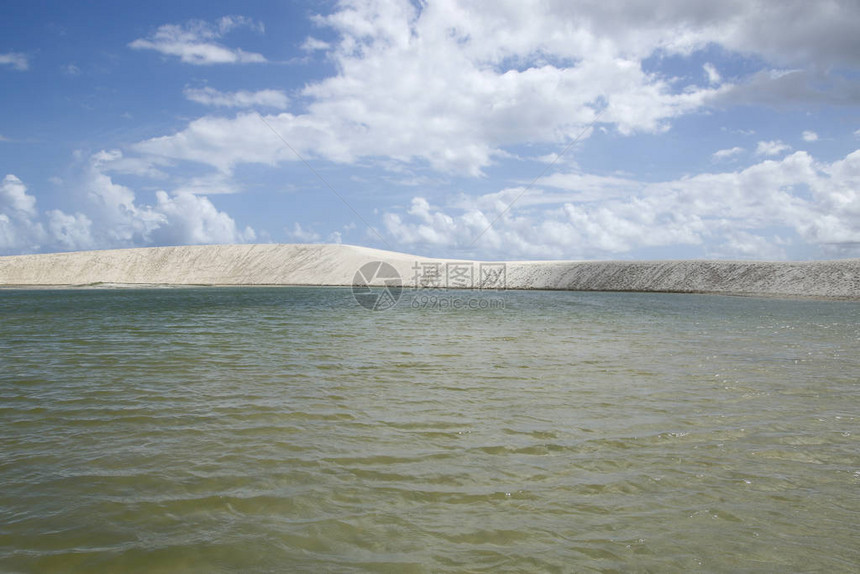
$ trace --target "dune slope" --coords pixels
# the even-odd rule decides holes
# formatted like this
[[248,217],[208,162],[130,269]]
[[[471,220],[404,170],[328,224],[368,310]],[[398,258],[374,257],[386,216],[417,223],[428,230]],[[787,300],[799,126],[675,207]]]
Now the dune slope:
[[[496,263],[434,259],[355,246],[261,244],[164,247],[0,257],[0,286],[78,286],[102,284],[141,285],[353,285],[359,268],[368,263],[383,261],[396,268],[404,285],[431,284],[433,270],[438,271],[438,284],[450,287],[481,287],[488,271],[496,273],[493,287],[525,289],[675,292],[791,296],[860,299],[860,259],[798,262],[709,261],[705,260],[606,262],[538,261]],[[459,271],[456,281],[453,274],[455,269]]]

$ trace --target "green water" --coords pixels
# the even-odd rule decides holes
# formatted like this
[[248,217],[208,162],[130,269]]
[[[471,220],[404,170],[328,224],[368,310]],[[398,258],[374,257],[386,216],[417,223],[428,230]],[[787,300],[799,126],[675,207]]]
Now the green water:
[[357,306],[347,288],[0,291],[0,572],[855,572],[860,566],[860,304],[676,295],[520,292],[482,295],[485,304],[422,308],[409,290],[396,308],[376,313]]

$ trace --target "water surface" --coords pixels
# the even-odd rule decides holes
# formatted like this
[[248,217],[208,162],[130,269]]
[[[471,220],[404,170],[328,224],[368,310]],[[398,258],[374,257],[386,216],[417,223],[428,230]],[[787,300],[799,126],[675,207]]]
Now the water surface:
[[541,292],[453,294],[495,304],[430,306],[411,304],[427,293],[406,291],[396,308],[376,313],[357,306],[348,288],[204,288],[131,290],[0,291],[0,572],[521,572],[856,571],[860,564],[860,448],[860,304],[684,295]]

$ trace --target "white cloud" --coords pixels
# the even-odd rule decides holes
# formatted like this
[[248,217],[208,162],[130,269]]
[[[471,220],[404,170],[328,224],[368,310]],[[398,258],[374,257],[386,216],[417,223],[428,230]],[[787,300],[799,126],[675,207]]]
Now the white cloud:
[[709,252],[710,257],[724,259],[782,260],[788,259],[779,237],[769,237],[740,230],[730,229],[724,234],[725,240]]
[[0,53],[0,66],[10,66],[14,69],[24,71],[29,69],[29,59],[26,54],[17,52],[9,52],[5,53]]
[[[309,99],[306,113],[271,115],[264,119],[301,153],[341,162],[352,162],[365,157],[386,157],[402,162],[426,162],[436,170],[478,175],[497,158],[506,156],[506,147],[526,142],[558,144],[573,138],[598,118],[624,133],[665,131],[673,118],[700,108],[724,88],[690,88],[679,92],[669,80],[643,71],[640,60],[658,49],[673,49],[678,35],[653,24],[645,35],[633,21],[604,38],[594,22],[564,3],[506,2],[496,8],[464,2],[431,3],[419,8],[406,0],[342,4],[335,13],[317,20],[339,34],[329,53],[340,73],[306,87],[302,95]],[[208,163],[222,170],[244,162],[272,163],[295,159],[257,117],[240,115],[231,120],[212,117],[197,118],[179,133],[142,142],[139,148],[151,154]]]
[[803,131],[802,136],[803,140],[807,142],[813,142],[818,140],[819,139],[817,133],[813,131]]
[[731,148],[719,150],[711,155],[712,160],[716,162],[728,160],[734,158],[745,151],[742,147],[735,146]]
[[221,18],[217,21],[217,27],[220,34],[221,35],[225,34],[234,29],[243,27],[248,28],[260,34],[266,33],[264,24],[247,17],[236,15],[229,15]]
[[292,231],[286,230],[288,236],[294,240],[303,243],[314,243],[319,241],[321,237],[319,234],[311,230],[304,229],[298,222],[295,222]]
[[308,52],[319,51],[323,51],[327,50],[331,48],[330,44],[324,41],[312,37],[308,37],[302,45],[301,49]]
[[221,172],[217,172],[205,175],[193,177],[185,179],[180,179],[173,190],[174,194],[190,193],[196,195],[206,195],[229,194],[238,193],[241,189],[233,178]]
[[151,232],[151,241],[160,245],[213,244],[243,243],[253,241],[256,235],[252,228],[239,230],[234,221],[229,215],[218,210],[208,198],[196,196],[185,192],[170,196],[164,190],[156,192],[157,204],[152,209],[165,217],[165,223]]
[[27,188],[19,178],[12,174],[7,174],[0,184],[0,252],[10,252],[20,250],[38,250],[45,237],[45,233],[43,227],[37,220],[36,198],[27,192]]
[[9,253],[13,250],[19,247],[19,238],[10,219],[6,214],[0,213],[0,253]]
[[253,240],[256,235],[252,228],[240,230],[233,219],[227,214],[218,210],[208,198],[197,196],[185,190],[180,190],[171,195],[164,191],[156,192],[156,205],[139,204],[133,190],[115,182],[105,172],[105,157],[116,157],[116,152],[101,152],[93,155],[85,184],[90,210],[98,231],[95,238],[98,245],[120,247],[159,245],[219,243],[241,243]]
[[[785,246],[791,242],[782,235],[793,235],[829,253],[860,253],[860,150],[832,164],[818,164],[806,152],[797,152],[778,161],[767,160],[740,171],[697,175],[670,182],[631,184],[629,193],[602,201],[582,200],[567,193],[579,189],[575,177],[566,183],[563,176],[550,181],[564,190],[560,193],[534,190],[512,205],[510,201],[522,192],[513,189],[505,198],[493,193],[466,202],[460,197],[438,207],[417,196],[407,209],[390,210],[382,217],[388,235],[407,249],[424,246],[436,251],[442,247],[505,257],[543,257],[586,258],[615,257],[648,247],[695,245],[714,256],[781,259],[787,257]],[[778,236],[773,228],[783,229]]]
[[186,88],[183,92],[187,99],[205,105],[221,107],[246,108],[259,107],[268,107],[278,109],[284,109],[288,106],[289,100],[283,91],[269,89],[253,92],[242,90],[234,92],[221,92],[210,87],[198,88]]
[[535,158],[538,162],[549,164],[554,164],[560,161],[562,158],[559,153],[553,152],[552,153],[546,154]]
[[133,190],[116,182],[105,172],[125,160],[118,150],[98,152],[91,157],[80,186],[78,207],[83,211],[70,214],[54,209],[41,214],[36,205],[36,198],[28,193],[25,185],[16,175],[8,174],[0,184],[0,252],[37,251],[44,247],[56,250],[76,250],[97,248],[216,243],[242,243],[256,240],[257,235],[251,227],[240,229],[228,214],[217,209],[210,199],[179,189],[170,194],[164,191],[156,191],[154,205],[147,205],[138,201]]
[[151,232],[166,223],[165,217],[146,206],[138,206],[135,201],[135,193],[129,188],[113,182],[112,178],[100,169],[99,160],[94,157],[84,184],[89,211],[97,226],[100,244],[113,247],[130,247],[148,244]]
[[180,188],[169,195],[166,191],[156,191],[154,204],[148,205],[139,201],[131,188],[115,182],[107,171],[118,172],[116,166],[126,160],[118,150],[94,153],[79,188],[82,195],[79,207],[85,212],[72,215],[56,210],[46,212],[48,226],[47,243],[63,249],[77,249],[117,247],[219,243],[241,243],[255,240],[256,234],[252,228],[240,229],[228,214],[218,210],[208,198],[198,196]]
[[[480,0],[450,0],[419,4],[405,0],[340,3],[332,14],[316,17],[316,23],[333,31],[337,38],[328,44],[308,37],[305,49],[325,49],[338,70],[336,75],[308,85],[301,94],[309,101],[305,113],[264,116],[265,121],[301,154],[350,164],[364,158],[384,158],[403,163],[429,164],[435,170],[477,176],[521,143],[563,144],[596,120],[624,134],[665,131],[674,119],[717,102],[738,100],[774,103],[827,98],[850,103],[857,83],[829,72],[836,64],[860,65],[860,46],[854,24],[860,24],[860,11],[835,0],[824,0],[826,11],[817,3],[779,3],[739,0],[705,4],[679,0],[660,0],[644,11],[637,2],[573,3],[562,0],[509,0],[490,3]],[[271,164],[296,159],[257,117],[240,114],[232,119],[205,117],[195,120],[179,133],[142,142],[139,148],[150,154],[207,163],[224,172],[243,162]],[[712,45],[770,62],[779,69],[766,69],[746,83],[735,78],[726,83],[713,63],[703,66],[710,85],[699,88],[697,78],[669,78],[643,70],[643,60],[657,54],[686,56]],[[808,38],[808,43],[798,45],[796,37]]]
[[762,141],[758,142],[756,150],[756,155],[774,156],[782,154],[784,152],[791,150],[792,147],[778,140],[773,140],[771,141]]
[[59,210],[51,210],[46,213],[48,220],[48,230],[51,236],[59,247],[64,250],[86,250],[96,247],[92,234],[92,222],[86,215],[79,213],[72,215],[67,214]]
[[[621,196],[627,196],[638,191],[642,188],[642,184],[636,181],[622,177],[612,176],[602,176],[580,173],[555,173],[537,180],[536,184],[564,189],[570,192],[565,199],[572,201],[599,201],[606,200]],[[484,197],[493,197],[494,201],[500,201],[504,204],[508,204],[515,199],[519,205],[539,205],[551,203],[556,199],[544,195],[540,190],[531,189],[524,195],[522,189],[514,188],[503,190],[498,194],[493,194]]]
[[[192,161],[210,165],[225,173],[231,172],[234,166],[241,163],[257,163],[274,165],[279,161],[296,159],[292,153],[267,126],[257,113],[240,113],[233,119],[207,116],[193,121],[182,131],[174,135],[153,138],[134,145],[132,149],[151,157]],[[302,119],[286,113],[275,116],[265,116],[265,121],[286,137],[302,153],[309,152],[308,148],[319,138],[335,139],[335,133],[325,133]]]
[[[84,186],[89,201],[82,213],[12,209],[31,195],[10,191],[4,197],[4,233],[45,220],[49,239],[63,245],[123,246],[172,241],[246,240],[254,230],[242,230],[205,195],[241,191],[231,174],[243,163],[273,165],[298,159],[278,135],[305,158],[378,165],[417,185],[414,199],[383,215],[389,234],[407,244],[465,247],[497,217],[501,220],[481,237],[478,244],[505,254],[599,256],[673,244],[706,245],[716,253],[777,255],[786,248],[766,226],[780,226],[818,245],[848,246],[857,229],[856,198],[850,172],[858,164],[853,155],[831,165],[816,162],[776,140],[715,151],[712,161],[728,161],[754,149],[760,163],[742,171],[705,174],[657,184],[616,176],[580,173],[572,153],[553,168],[568,170],[541,179],[533,189],[510,187],[476,197],[458,195],[443,201],[425,168],[478,177],[500,160],[515,157],[550,162],[576,135],[654,133],[669,129],[675,119],[719,103],[744,101],[777,104],[812,102],[851,104],[860,101],[860,88],[849,72],[860,64],[860,8],[838,0],[770,2],[762,0],[730,0],[708,3],[685,0],[655,0],[644,10],[639,2],[570,2],[566,0],[442,0],[357,0],[338,3],[332,14],[315,18],[331,41],[307,37],[302,48],[308,52],[325,50],[336,74],[307,85],[300,95],[301,108],[292,111],[286,93],[276,90],[222,92],[211,88],[185,89],[185,97],[203,105],[241,110],[232,117],[209,115],[192,120],[177,132],[93,155]],[[238,27],[263,33],[262,25],[245,17],[229,16],[216,21],[166,25],[129,45],[195,64],[266,62],[264,56],[233,47],[227,35]],[[681,77],[667,77],[659,60],[666,55],[701,63],[702,50],[726,55],[761,68],[755,75],[737,78],[719,61],[690,69]],[[136,193],[126,176],[157,178],[159,185]],[[186,160],[215,168],[176,174]],[[322,235],[297,225],[289,233],[318,241]],[[265,117],[246,110],[255,106],[271,108]]]
[[715,67],[715,66],[710,63],[705,63],[703,68],[708,78],[709,84],[716,85],[720,83],[722,78],[720,74]]
[[183,25],[166,24],[161,26],[150,37],[137,39],[129,44],[130,48],[154,50],[162,54],[179,57],[182,62],[198,65],[204,65],[232,63],[262,63],[268,61],[259,53],[247,52],[239,48],[229,48],[216,41],[235,28],[246,27],[262,32],[264,27],[250,19],[238,16],[226,16],[214,24],[197,20],[191,21]]
[[155,179],[164,179],[168,176],[161,168],[169,166],[170,162],[163,158],[152,158],[128,157],[119,149],[99,151],[91,156],[90,161],[99,171],[147,177]]
[[12,174],[7,174],[0,185],[0,212],[19,218],[30,219],[36,215],[36,198],[27,193],[27,188],[19,178]]

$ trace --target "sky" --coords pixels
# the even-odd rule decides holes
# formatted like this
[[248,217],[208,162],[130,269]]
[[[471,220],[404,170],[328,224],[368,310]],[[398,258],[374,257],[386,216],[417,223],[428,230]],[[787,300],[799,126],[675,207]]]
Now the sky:
[[3,1],[0,12],[0,255],[171,245],[238,243],[343,243],[445,258],[517,259],[725,259],[798,260],[860,257],[860,3],[855,0],[652,0],[436,0],[83,2]]

